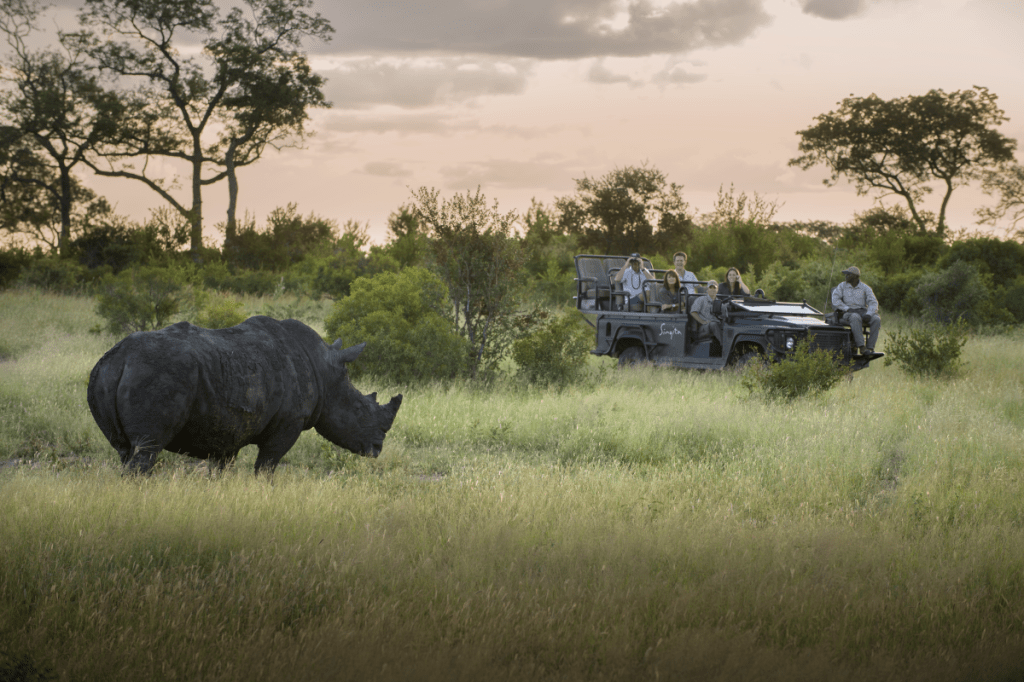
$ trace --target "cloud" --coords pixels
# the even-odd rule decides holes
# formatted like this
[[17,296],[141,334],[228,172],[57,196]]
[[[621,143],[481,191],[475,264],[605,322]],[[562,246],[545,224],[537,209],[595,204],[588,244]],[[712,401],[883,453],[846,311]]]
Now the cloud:
[[405,177],[411,175],[412,172],[400,164],[395,162],[381,161],[367,162],[361,170],[364,174],[383,177]]
[[691,73],[679,64],[674,64],[667,67],[653,76],[652,81],[659,84],[678,84],[678,85],[699,83],[707,80],[707,74],[701,74]]
[[563,160],[548,158],[536,158],[527,161],[496,159],[444,167],[440,170],[446,188],[460,191],[477,187],[529,188],[563,190],[571,186],[571,177],[580,173],[579,169],[573,164]]
[[634,87],[640,85],[640,82],[625,74],[614,73],[604,65],[604,59],[598,59],[592,65],[587,74],[587,81],[599,84],[616,84],[623,83]]
[[331,21],[337,32],[332,43],[322,49],[350,54],[382,53],[468,53],[544,59],[572,59],[606,56],[640,56],[691,51],[699,48],[737,44],[771,21],[760,0],[521,0],[497,3],[472,0],[355,0],[320,0],[315,8]]
[[806,14],[832,20],[842,20],[859,14],[867,7],[867,0],[802,0],[803,10]]
[[561,126],[482,125],[477,117],[433,110],[390,110],[384,108],[371,111],[337,111],[317,112],[317,129],[328,135],[335,133],[341,134],[362,133],[413,135],[419,134],[449,136],[470,132],[490,134],[498,136],[529,139],[542,137],[560,132]]
[[531,66],[523,60],[500,60],[457,57],[401,58],[364,56],[351,58],[318,58],[312,63],[318,73],[327,78],[325,93],[336,109],[360,109],[382,104],[388,104],[404,108],[417,108],[461,102],[487,95],[506,95],[521,94],[525,89]]

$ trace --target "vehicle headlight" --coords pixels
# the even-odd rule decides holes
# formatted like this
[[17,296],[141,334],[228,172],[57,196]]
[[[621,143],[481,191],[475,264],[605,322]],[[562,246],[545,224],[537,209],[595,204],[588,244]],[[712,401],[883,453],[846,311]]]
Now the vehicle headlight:
[[787,336],[785,342],[785,346],[786,350],[793,350],[796,344],[795,337]]

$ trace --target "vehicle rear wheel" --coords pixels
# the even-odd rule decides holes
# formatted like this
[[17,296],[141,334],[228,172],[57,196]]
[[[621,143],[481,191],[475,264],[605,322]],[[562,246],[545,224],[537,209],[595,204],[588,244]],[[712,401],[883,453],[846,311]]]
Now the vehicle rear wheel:
[[624,349],[620,354],[618,360],[619,367],[625,367],[637,365],[646,361],[645,354],[643,348],[637,345],[633,345]]

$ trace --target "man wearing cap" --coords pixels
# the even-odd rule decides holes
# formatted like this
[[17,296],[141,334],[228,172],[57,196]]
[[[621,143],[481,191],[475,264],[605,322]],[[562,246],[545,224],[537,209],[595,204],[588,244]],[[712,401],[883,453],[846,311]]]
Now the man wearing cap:
[[722,323],[713,316],[713,306],[718,290],[718,283],[714,280],[710,280],[707,285],[707,295],[696,298],[691,307],[690,317],[698,324],[698,333],[709,332],[722,344]]
[[649,279],[655,279],[654,275],[643,265],[642,259],[639,253],[633,253],[627,259],[623,267],[619,269],[614,278],[613,282],[621,282],[625,298],[623,310],[643,311],[643,283]]
[[[878,302],[871,288],[860,280],[860,269],[852,266],[842,271],[845,276],[845,281],[839,284],[832,292],[832,307],[842,313],[841,322],[851,326],[855,344],[860,354],[873,353],[877,339],[881,321],[878,312]],[[870,330],[869,337],[865,346],[863,335],[863,325],[868,323]]]

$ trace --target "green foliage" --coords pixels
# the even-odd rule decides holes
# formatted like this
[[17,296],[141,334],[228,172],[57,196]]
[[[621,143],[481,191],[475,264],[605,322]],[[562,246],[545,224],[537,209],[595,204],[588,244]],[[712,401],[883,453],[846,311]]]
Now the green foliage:
[[517,295],[522,287],[521,270],[525,259],[522,247],[512,230],[518,218],[515,212],[501,213],[496,202],[488,207],[486,198],[479,190],[441,200],[437,189],[422,187],[414,194],[421,221],[429,230],[434,267],[447,287],[454,310],[455,327],[469,342],[473,350],[470,361],[471,376],[492,376],[509,350],[516,332],[514,311]]
[[643,165],[617,168],[600,178],[577,178],[575,195],[556,199],[560,225],[565,231],[578,237],[580,250],[592,253],[625,254],[637,251],[647,254],[662,252],[672,253],[688,243],[693,230],[688,204],[682,199],[682,186],[668,182],[664,173],[655,168]]
[[109,268],[102,268],[92,271],[71,259],[51,256],[36,259],[22,269],[17,281],[21,286],[29,286],[56,293],[81,293],[89,288],[95,281],[97,277],[109,273]]
[[247,269],[280,271],[300,261],[309,254],[334,242],[337,225],[334,221],[311,214],[306,217],[301,216],[295,203],[290,203],[284,207],[275,208],[268,217],[266,226],[262,229],[257,228],[255,219],[247,216],[237,228],[236,234],[225,243],[224,254],[229,263],[234,266]]
[[960,357],[962,350],[968,339],[968,327],[964,321],[959,320],[951,324],[936,326],[924,326],[913,328],[906,332],[899,330],[890,333],[885,349],[886,355],[884,362],[885,367],[895,364],[902,370],[913,376],[936,377],[953,377],[959,375],[964,367]]
[[817,116],[815,125],[799,132],[801,156],[791,160],[789,164],[806,169],[818,164],[827,166],[831,174],[826,184],[833,185],[842,177],[849,179],[860,194],[877,191],[902,197],[920,231],[927,231],[930,222],[920,208],[921,201],[932,189],[930,183],[939,181],[946,187],[934,230],[941,236],[946,232],[945,213],[953,188],[980,176],[984,170],[1012,160],[1016,142],[994,129],[1007,119],[996,103],[997,97],[985,88],[977,87],[949,93],[934,89],[923,95],[884,100],[873,94],[867,97],[849,97],[840,102],[840,109]]
[[918,300],[914,291],[924,273],[920,270],[912,269],[895,273],[880,279],[872,284],[872,288],[879,302],[880,309],[887,311],[898,312],[902,311],[909,312],[917,305]]
[[0,249],[0,290],[14,283],[20,275],[23,269],[27,267],[31,263],[33,258],[31,253],[26,249],[18,247],[12,247],[12,248]]
[[514,342],[511,355],[519,368],[518,375],[533,384],[563,386],[577,381],[584,373],[593,335],[592,329],[584,323],[580,314],[574,309],[568,309],[552,317],[545,323]]
[[211,298],[192,322],[198,326],[210,329],[220,329],[232,327],[246,320],[247,316],[244,311],[243,304],[240,300],[227,296],[220,295]]
[[973,264],[982,274],[990,274],[995,285],[1011,282],[1024,273],[1024,244],[1009,240],[1001,240],[990,237],[976,237],[953,242],[938,262],[939,268],[947,268],[956,262],[965,262]]
[[919,311],[929,320],[943,324],[961,320],[973,325],[989,323],[1012,322],[1013,318],[1009,312],[995,307],[990,286],[991,276],[981,274],[977,266],[966,261],[957,261],[944,270],[923,275],[913,291]]
[[97,314],[106,320],[108,330],[113,334],[123,336],[133,332],[159,329],[165,326],[178,314],[190,315],[202,307],[207,295],[195,281],[194,275],[185,269],[177,267],[164,267],[142,266],[126,270],[116,275],[108,275],[102,280],[100,292],[97,296]]
[[790,356],[778,362],[767,364],[756,362],[747,363],[740,382],[751,394],[759,393],[769,400],[785,400],[789,401],[808,394],[815,395],[827,391],[844,379],[850,376],[851,370],[837,359],[834,353],[824,349],[810,350],[808,340],[799,342]]
[[284,289],[283,276],[272,271],[266,270],[250,270],[231,266],[221,261],[212,261],[202,265],[197,272],[197,276],[206,288],[239,294],[258,295],[271,295]]
[[350,295],[336,302],[325,322],[328,342],[339,337],[347,347],[366,341],[367,347],[349,370],[355,376],[370,374],[397,384],[405,384],[437,380],[446,381],[461,375],[466,371],[469,352],[468,344],[456,331],[446,314],[448,307],[448,290],[438,276],[420,267],[410,267],[395,273],[391,272],[360,278],[353,282]]

